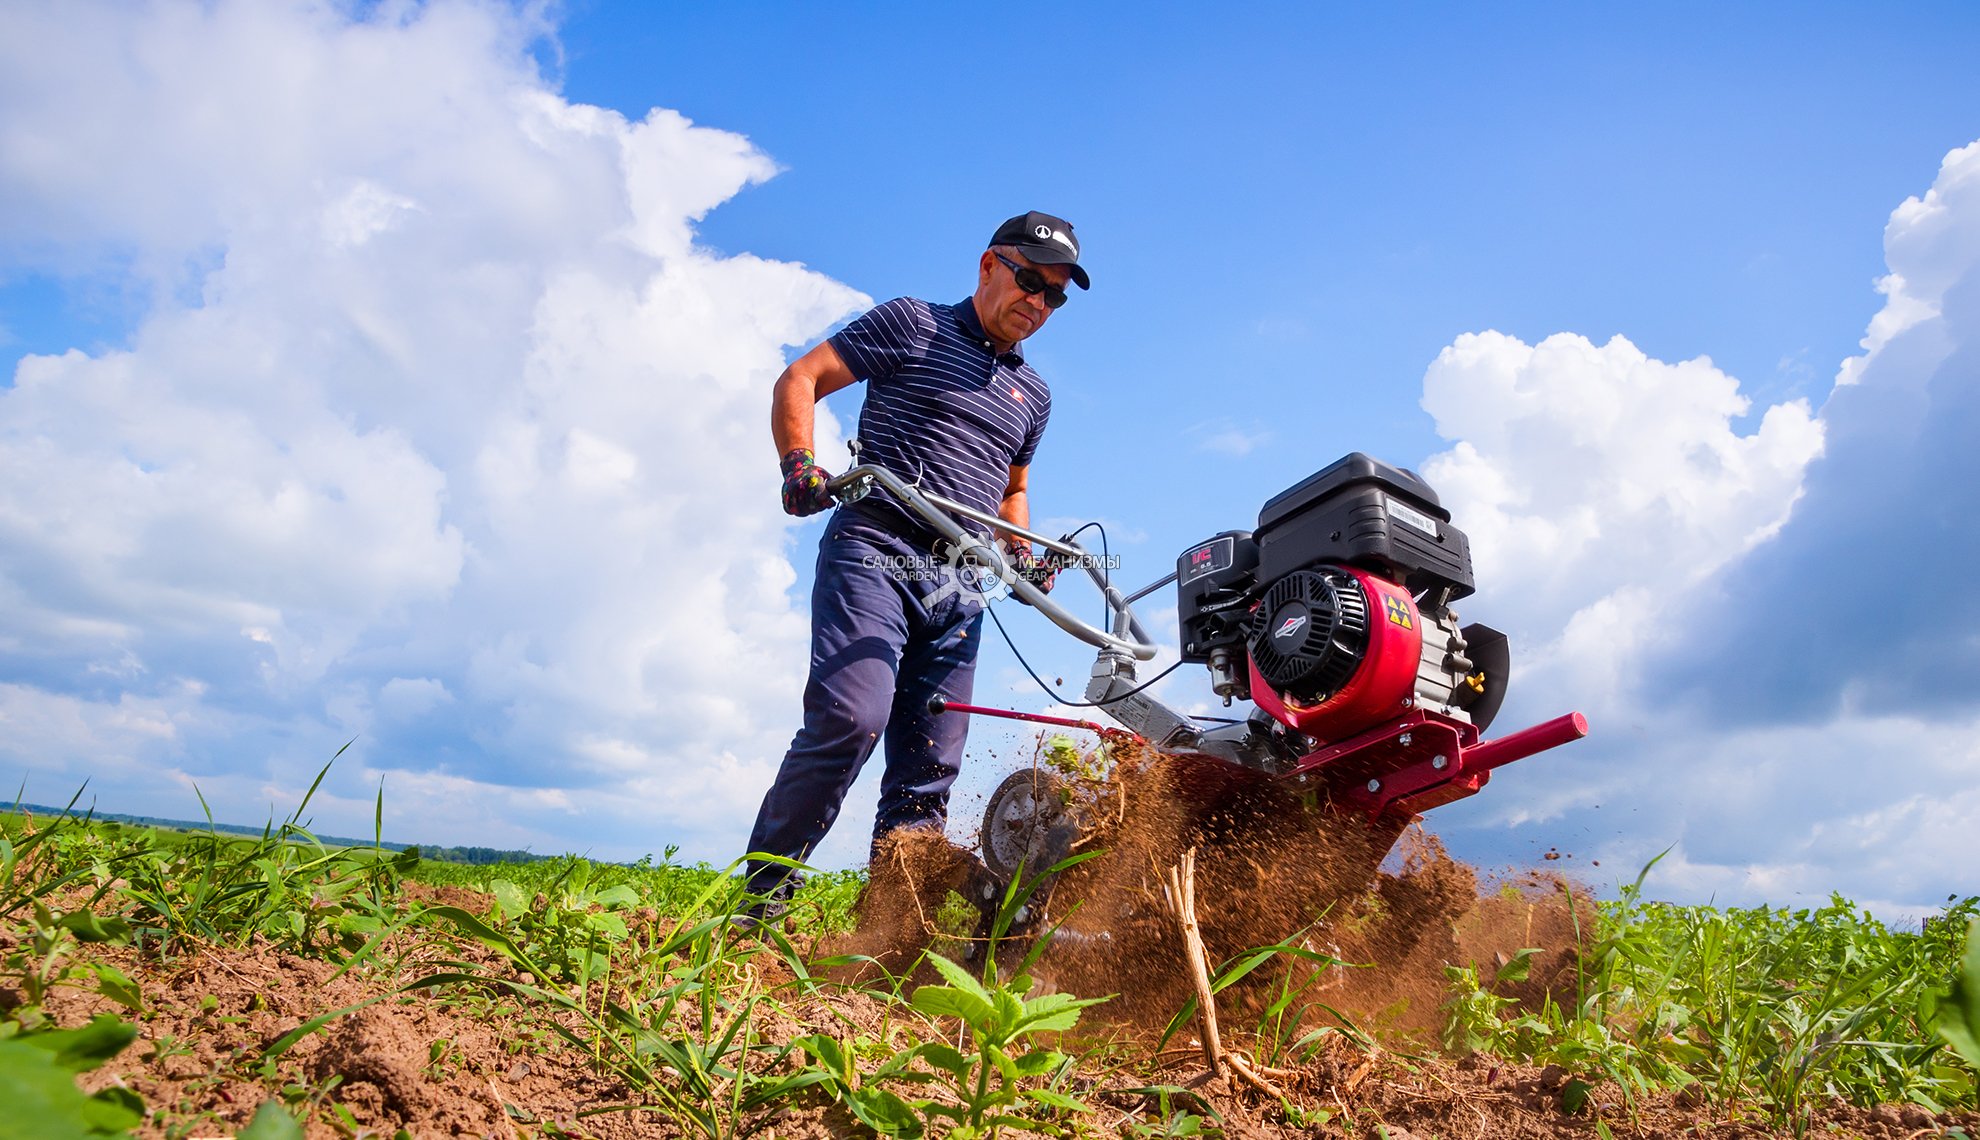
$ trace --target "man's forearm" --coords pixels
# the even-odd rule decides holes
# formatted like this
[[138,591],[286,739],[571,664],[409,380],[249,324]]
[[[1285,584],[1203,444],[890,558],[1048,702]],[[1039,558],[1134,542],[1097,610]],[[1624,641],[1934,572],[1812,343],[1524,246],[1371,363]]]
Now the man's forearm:
[[772,434],[779,458],[798,448],[814,450],[816,393],[814,381],[794,368],[787,368],[774,385],[772,406]]
[[821,399],[856,382],[856,378],[828,339],[790,363],[773,385],[771,425],[774,443],[780,459],[794,449],[815,450],[816,403]]
[[1018,527],[1029,528],[1028,491],[1017,491],[1006,494],[999,507],[998,514],[1000,518]]

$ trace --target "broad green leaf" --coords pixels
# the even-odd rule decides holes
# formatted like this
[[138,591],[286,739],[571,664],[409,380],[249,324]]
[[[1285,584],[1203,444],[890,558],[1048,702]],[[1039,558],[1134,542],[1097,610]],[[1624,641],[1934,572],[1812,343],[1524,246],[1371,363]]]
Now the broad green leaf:
[[1004,986],[990,991],[995,1011],[993,1028],[998,1039],[1007,1040],[1019,1030],[1025,1010],[1023,1001]]
[[947,1016],[960,1018],[974,1029],[982,1029],[992,1022],[995,1012],[989,1000],[950,986],[926,985],[917,989],[910,999],[911,1008],[930,1016]]
[[1050,1050],[1037,1050],[1015,1058],[1016,1071],[1022,1076],[1031,1077],[1041,1076],[1056,1068],[1066,1060],[1066,1054]]
[[1026,1015],[1020,1027],[1027,1032],[1062,1031],[1070,1029],[1076,1025],[1080,1018],[1080,1006],[1070,1006],[1037,1015]]
[[607,908],[618,908],[636,906],[639,902],[639,896],[632,886],[625,884],[620,884],[597,893],[590,901]]
[[73,1029],[42,1032],[13,1039],[53,1055],[56,1064],[74,1073],[93,1070],[118,1054],[136,1038],[136,1026],[109,1014],[98,1014],[86,1025]]
[[1060,1031],[1072,1028],[1079,1020],[1082,1009],[1110,1000],[1105,998],[1080,998],[1064,993],[1054,993],[1026,1002],[1016,1028],[1025,1032]]
[[794,1039],[791,1044],[815,1058],[836,1077],[851,1083],[853,1068],[840,1042],[824,1034],[814,1034]]
[[261,1104],[249,1124],[237,1134],[237,1140],[304,1140],[305,1135],[299,1124],[273,1100]]
[[1953,981],[1951,991],[1941,1003],[1936,1028],[1938,1032],[1967,1063],[1980,1070],[1980,919],[1969,926],[1962,968]]
[[856,1117],[881,1135],[898,1137],[902,1140],[918,1140],[926,1130],[924,1121],[907,1102],[897,1095],[883,1088],[867,1087],[855,1091],[848,1096],[846,1104]]
[[76,1087],[72,1072],[58,1061],[54,1052],[34,1047],[18,1039],[0,1040],[0,1112],[0,1140],[84,1140],[88,1138],[127,1135],[127,1130],[143,1122],[141,1112],[132,1112],[127,1103],[85,1096]]
[[1525,982],[1530,974],[1532,958],[1535,954],[1545,953],[1544,948],[1529,947],[1517,950],[1504,965],[1497,970],[1495,977],[1495,984]]
[[1013,1060],[1006,1051],[994,1044],[985,1044],[984,1049],[984,1056],[997,1071],[1007,1085],[1014,1085],[1020,1080],[1020,1075]]
[[1591,1084],[1579,1078],[1570,1078],[1562,1089],[1561,1098],[1562,1110],[1569,1115],[1579,1114],[1586,1105],[1593,1088]]
[[143,1121],[145,1113],[144,1101],[135,1091],[119,1086],[111,1086],[90,1096],[84,1110],[86,1118],[95,1126],[113,1133],[120,1132]]
[[496,901],[498,909],[502,917],[513,919],[529,913],[530,896],[514,883],[507,880],[496,880],[491,884],[489,889]]
[[910,1067],[916,1062],[923,1059],[933,1050],[946,1050],[956,1058],[961,1058],[961,1054],[941,1043],[924,1043],[896,1053],[877,1069],[866,1076],[866,1083],[871,1084],[887,1079],[899,1079],[917,1082],[933,1080],[933,1075]]
[[929,953],[927,959],[945,979],[949,984],[979,1000],[986,1006],[991,1005],[991,996],[981,983],[969,972],[956,963],[939,954]]
[[106,963],[88,968],[97,976],[99,992],[134,1012],[143,1012],[142,996],[135,982],[120,970]]
[[958,1081],[966,1080],[976,1064],[975,1058],[966,1056],[954,1048],[941,1043],[929,1043],[923,1047],[921,1055],[931,1066],[955,1076]]
[[64,915],[57,924],[60,928],[70,930],[79,941],[87,943],[108,943],[121,944],[128,943],[132,934],[130,926],[124,919],[115,917],[103,918],[88,910],[81,910]]

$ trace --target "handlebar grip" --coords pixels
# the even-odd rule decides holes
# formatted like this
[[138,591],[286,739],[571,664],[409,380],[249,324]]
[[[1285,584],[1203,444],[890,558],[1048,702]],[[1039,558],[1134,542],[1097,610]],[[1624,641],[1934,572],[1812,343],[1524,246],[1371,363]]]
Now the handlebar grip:
[[[922,492],[881,467],[863,463],[828,481],[827,490],[845,502],[862,496],[877,485],[950,541],[987,550],[994,564],[1001,564],[1003,559],[982,540],[969,535],[948,511],[954,511],[996,527],[1000,521],[935,495],[933,503]],[[1021,575],[1006,579],[1019,600],[1033,607],[1060,629],[1100,649],[1124,653],[1143,661],[1154,659],[1158,649],[1152,642],[1120,638],[1079,619],[1049,598]],[[1123,600],[1115,603],[1128,616],[1129,627],[1137,637],[1146,638]]]

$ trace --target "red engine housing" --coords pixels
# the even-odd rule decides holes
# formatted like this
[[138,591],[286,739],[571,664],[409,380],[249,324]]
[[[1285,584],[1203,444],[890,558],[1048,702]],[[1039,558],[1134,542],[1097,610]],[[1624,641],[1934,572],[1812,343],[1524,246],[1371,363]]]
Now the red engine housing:
[[1587,735],[1587,722],[1575,712],[1493,741],[1481,741],[1479,729],[1460,719],[1416,709],[1416,682],[1422,659],[1423,619],[1409,591],[1365,569],[1338,566],[1361,585],[1369,614],[1368,640],[1361,664],[1337,692],[1310,706],[1286,699],[1264,678],[1254,661],[1250,663],[1251,695],[1257,705],[1280,722],[1320,742],[1285,777],[1329,788],[1335,799],[1351,803],[1375,816],[1388,812],[1420,813],[1475,793],[1485,785],[1492,769]]
[[1335,567],[1353,577],[1360,586],[1368,606],[1368,639],[1362,662],[1342,689],[1316,704],[1303,705],[1287,700],[1262,676],[1255,661],[1249,662],[1251,697],[1259,707],[1284,724],[1321,741],[1337,741],[1406,714],[1414,704],[1415,684],[1422,653],[1422,620],[1411,595],[1405,589],[1366,570],[1352,567]]

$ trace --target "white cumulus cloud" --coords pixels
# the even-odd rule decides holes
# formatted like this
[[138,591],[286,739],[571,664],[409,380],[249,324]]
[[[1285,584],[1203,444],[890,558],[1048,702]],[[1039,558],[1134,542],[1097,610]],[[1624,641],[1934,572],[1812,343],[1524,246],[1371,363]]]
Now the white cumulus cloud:
[[[1640,643],[1655,631],[1666,604],[1778,529],[1795,501],[1803,472],[1822,447],[1822,430],[1802,400],[1770,407],[1752,432],[1743,433],[1736,422],[1751,410],[1736,381],[1705,359],[1673,363],[1652,359],[1620,335],[1599,346],[1575,334],[1556,334],[1533,346],[1498,332],[1463,335],[1440,353],[1425,375],[1423,405],[1453,447],[1427,460],[1422,471],[1472,540],[1474,566],[1486,597],[1479,615],[1524,642],[1519,659],[1527,676],[1550,665],[1554,674],[1623,684],[1626,664]],[[1611,693],[1584,690],[1583,698],[1606,703]]]
[[1736,426],[1750,410],[1735,381],[1701,360],[1671,365],[1647,359],[1619,337],[1602,348],[1565,334],[1531,347],[1493,333],[1458,339],[1426,376],[1425,404],[1454,445],[1425,468],[1477,545],[1481,619],[1506,615],[1528,667],[1515,678],[1514,714],[1541,715],[1576,705],[1596,714],[1591,740],[1507,769],[1485,795],[1443,816],[1480,843],[1569,843],[1626,879],[1667,845],[1673,848],[1651,877],[1654,889],[1702,901],[1808,903],[1837,890],[1895,915],[1921,913],[1953,893],[1971,893],[1971,827],[1980,780],[1979,601],[1966,587],[1980,551],[1963,495],[1980,481],[1980,349],[1980,142],[1948,153],[1930,190],[1899,205],[1886,225],[1882,307],[1868,322],[1861,355],[1844,362],[1819,417],[1797,402],[1768,408],[1749,431]]
[[345,738],[358,738],[318,806],[368,820],[367,786],[386,773],[388,824],[415,839],[561,847],[581,833],[604,855],[633,855],[679,841],[693,857],[732,855],[787,733],[802,679],[804,623],[787,592],[793,581],[766,430],[768,392],[790,346],[807,343],[867,298],[801,266],[701,248],[695,222],[777,168],[746,139],[658,108],[639,120],[561,98],[526,50],[545,30],[530,11],[469,2],[369,8],[241,1],[210,4],[22,4],[0,10],[0,256],[8,266],[111,284],[148,300],[121,348],[25,357],[0,397],[0,702],[0,765],[32,774],[31,798],[63,798],[83,774],[114,769],[120,799],[163,815],[195,780],[220,810],[253,811],[302,786]]

